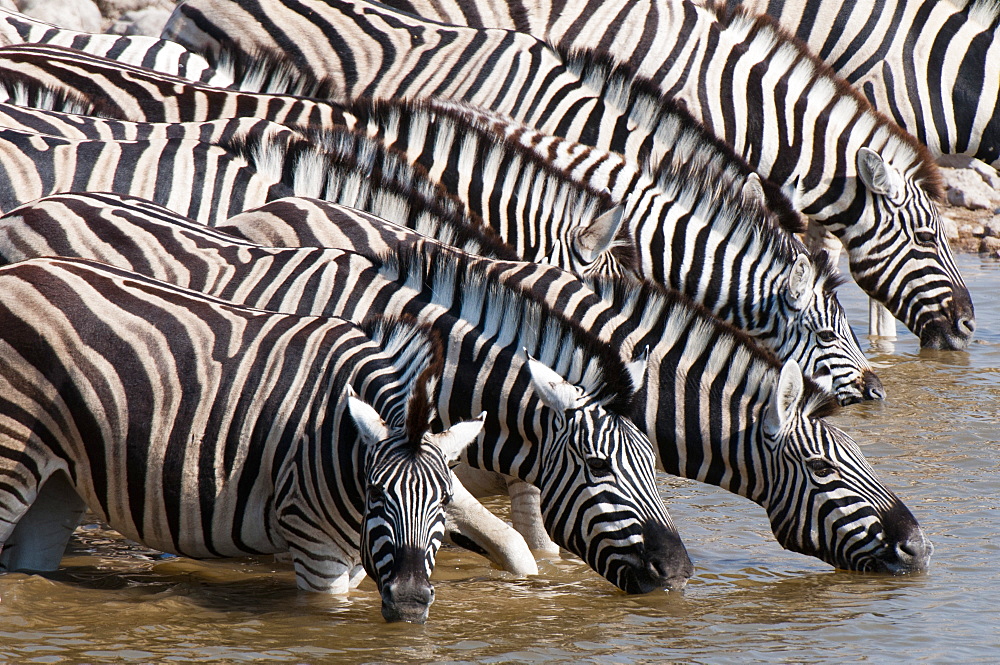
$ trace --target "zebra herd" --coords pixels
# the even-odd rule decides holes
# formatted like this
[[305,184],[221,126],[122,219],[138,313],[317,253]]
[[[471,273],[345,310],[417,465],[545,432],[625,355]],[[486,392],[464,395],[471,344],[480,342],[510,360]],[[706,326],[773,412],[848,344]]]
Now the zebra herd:
[[[301,588],[343,594],[368,574],[377,582],[386,620],[425,621],[435,594],[429,580],[442,541],[465,547],[520,575],[538,573],[531,551],[565,547],[625,593],[683,588],[695,569],[657,490],[656,470],[725,488],[764,507],[779,544],[845,570],[903,573],[926,570],[933,548],[907,507],[879,479],[851,437],[823,420],[839,406],[886,396],[836,297],[840,277],[825,252],[810,252],[795,234],[813,224],[843,242],[853,278],[931,348],[964,349],[976,328],[972,303],[940,226],[936,155],[960,152],[990,160],[997,135],[995,80],[982,84],[975,111],[918,97],[927,86],[893,87],[941,64],[911,65],[888,46],[919,21],[901,18],[861,68],[863,52],[826,40],[815,27],[831,2],[812,0],[790,21],[831,64],[827,66],[772,20],[735,8],[686,0],[506,1],[188,0],[176,8],[160,39],[74,33],[0,9],[0,556],[2,571],[53,571],[86,509],[128,537],[157,549],[197,557],[288,555]],[[511,495],[511,529],[475,500],[498,489]],[[982,0],[957,12],[969,22],[993,15]],[[920,13],[931,1],[897,0],[899,16]]]

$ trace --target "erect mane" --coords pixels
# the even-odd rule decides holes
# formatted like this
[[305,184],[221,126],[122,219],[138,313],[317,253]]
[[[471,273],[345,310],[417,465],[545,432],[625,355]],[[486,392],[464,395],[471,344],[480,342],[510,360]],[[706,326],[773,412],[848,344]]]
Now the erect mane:
[[398,370],[401,391],[407,398],[401,414],[389,404],[386,423],[394,427],[404,427],[411,452],[418,454],[421,449],[423,436],[427,433],[434,415],[433,394],[443,369],[443,353],[439,334],[429,325],[418,321],[409,316],[391,317],[374,315],[367,318],[360,326],[374,343],[380,346]]
[[[642,109],[650,126],[656,128],[656,135],[664,144],[673,145],[686,141],[695,143],[697,153],[704,155],[703,163],[717,160],[723,164],[722,171],[732,171],[728,177],[737,181],[740,188],[745,178],[754,172],[744,158],[734,151],[730,145],[705,128],[687,109],[682,100],[666,96],[655,82],[639,74],[635,68],[606,53],[588,49],[575,48],[568,50],[556,46],[567,67],[576,72],[592,87],[624,108]],[[802,220],[780,188],[762,178],[761,182],[769,207],[782,227],[794,233],[803,230]],[[683,169],[686,165],[682,159],[672,155],[651,165],[652,169],[667,168]],[[670,136],[661,136],[669,128]]]
[[553,310],[546,303],[515,287],[508,287],[498,274],[505,266],[432,244],[415,245],[397,250],[381,259],[386,270],[396,274],[389,276],[414,288],[422,289],[434,303],[452,310],[459,317],[477,327],[484,336],[503,346],[519,350],[523,348],[528,354],[552,368],[570,382],[580,387],[610,411],[622,415],[628,415],[634,387],[623,362],[616,350],[576,323]]
[[[582,182],[520,143],[510,139],[484,118],[481,109],[472,109],[461,103],[442,103],[437,100],[359,99],[342,106],[345,111],[357,117],[361,126],[367,121],[372,122],[388,135],[406,134],[410,143],[415,141],[423,145],[433,132],[438,136],[453,136],[454,144],[464,157],[477,159],[469,168],[479,168],[489,177],[502,181],[501,164],[521,163],[520,179],[530,179],[532,192],[544,192],[547,199],[556,201],[564,199],[563,216],[573,215],[574,224],[584,227],[601,214],[615,208],[615,203],[609,193]],[[617,232],[610,254],[626,271],[637,272],[638,266],[633,237],[624,224]],[[469,211],[469,216],[481,223],[479,230],[499,242],[503,242],[495,230],[481,221],[480,217]],[[459,187],[459,182],[446,182],[454,171],[448,169],[444,186],[449,192]],[[414,168],[429,181],[428,171],[433,165],[415,164]],[[502,121],[499,115],[489,115],[495,121]],[[521,125],[506,117],[503,122]],[[460,163],[457,170],[464,172],[464,168]]]
[[885,132],[886,150],[897,155],[905,163],[900,170],[913,172],[913,179],[935,200],[941,200],[943,196],[943,182],[935,161],[929,150],[887,116],[875,109],[860,92],[840,77],[828,64],[812,53],[804,43],[786,30],[772,16],[755,14],[743,6],[728,7],[723,1],[705,3],[704,7],[715,15],[720,27],[727,30],[733,29],[745,32],[743,41],[748,42],[761,37],[789,50],[786,54],[793,57],[795,69],[807,68],[809,82],[824,81],[831,87],[831,98],[835,95],[852,101],[854,106],[853,117],[867,117],[872,124],[872,134],[877,135],[879,129]]
[[[762,346],[746,332],[717,317],[709,310],[677,291],[652,282],[596,275],[581,278],[600,298],[612,304],[627,317],[649,329],[667,329],[665,322],[675,316],[682,315],[695,321],[697,330],[711,331],[711,336],[706,335],[705,344],[716,343],[720,337],[727,338],[742,354],[743,359],[755,365],[758,373],[772,373],[775,383],[783,365],[770,349]],[[839,407],[834,397],[825,391],[809,377],[803,376],[804,392],[802,403],[802,415],[813,418],[823,418],[836,412]],[[684,340],[688,348],[699,340],[688,337]],[[678,343],[679,340],[669,339],[668,343]]]
[[24,76],[21,72],[8,70],[0,74],[0,88],[8,97],[7,103],[32,109],[120,120],[124,118],[121,110],[102,98],[91,99],[70,88],[52,89],[42,85],[37,80]]
[[515,259],[515,252],[458,199],[433,182],[420,165],[410,165],[402,154],[361,133],[346,129],[325,131],[304,130],[305,137],[248,135],[223,142],[223,147],[246,159],[258,172],[276,179],[291,187],[297,196],[308,196],[363,209],[372,214],[435,236],[446,242],[476,248],[477,253],[501,259]]
[[1000,0],[955,0],[951,2],[971,21],[980,25],[989,30],[996,30],[1000,24]]
[[230,76],[234,83],[233,87],[240,91],[299,96],[320,99],[333,99],[339,97],[338,88],[333,79],[316,77],[295,64],[292,60],[278,50],[262,45],[256,45],[247,51],[231,40],[220,40],[218,51],[212,64],[217,72]]

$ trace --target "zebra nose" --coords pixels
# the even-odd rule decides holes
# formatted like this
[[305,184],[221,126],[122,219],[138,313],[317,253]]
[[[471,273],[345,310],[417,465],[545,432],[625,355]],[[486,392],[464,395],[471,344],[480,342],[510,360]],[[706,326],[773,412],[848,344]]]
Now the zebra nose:
[[688,580],[693,574],[693,566],[685,547],[678,534],[664,525],[651,520],[645,524],[643,529],[646,571],[650,579],[652,588],[666,588],[672,590],[684,589]]
[[862,375],[863,391],[864,399],[869,400],[884,400],[886,397],[886,393],[882,383],[875,373],[869,370],[865,370]]
[[976,329],[975,319],[969,316],[959,316],[955,322],[955,332],[963,337],[970,338],[974,333]]
[[915,537],[897,544],[895,548],[898,561],[903,565],[905,569],[913,571],[922,571],[927,569],[931,555],[933,554],[933,544],[920,533]]
[[395,622],[404,621],[414,623],[424,623],[427,619],[430,605],[434,602],[435,592],[430,583],[426,581],[412,580],[404,582],[390,582],[383,587],[381,612],[387,622]]

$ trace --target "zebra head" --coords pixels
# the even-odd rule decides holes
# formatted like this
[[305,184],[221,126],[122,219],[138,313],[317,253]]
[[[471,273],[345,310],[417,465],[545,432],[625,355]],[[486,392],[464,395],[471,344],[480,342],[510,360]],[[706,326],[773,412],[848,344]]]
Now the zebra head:
[[531,381],[540,398],[555,414],[552,426],[557,441],[544,452],[536,485],[541,489],[541,511],[546,529],[555,542],[576,554],[612,583],[628,593],[646,593],[661,588],[682,589],[693,572],[693,566],[657,492],[655,481],[655,457],[649,440],[629,419],[610,410],[543,363],[529,358]]
[[429,434],[427,424],[429,410],[425,393],[414,395],[409,406],[405,428],[390,427],[373,407],[359,399],[349,387],[348,408],[365,445],[365,471],[366,489],[361,546],[364,569],[376,582],[382,598],[382,615],[388,621],[425,622],[435,592],[429,580],[445,529],[445,508],[452,497],[452,475],[448,467],[481,432],[485,413],[474,421],[461,422],[438,434]]
[[798,254],[787,276],[779,306],[783,311],[782,320],[789,323],[775,331],[771,344],[779,358],[796,360],[805,375],[813,379],[836,397],[840,404],[845,405],[871,399],[885,399],[885,390],[864,354],[835,292],[839,279],[827,265],[825,255],[813,258],[803,252]]
[[920,339],[923,348],[962,349],[967,347],[975,330],[974,310],[969,292],[954,262],[948,241],[943,232],[937,207],[917,179],[906,177],[874,150],[861,148],[857,164],[858,181],[863,192],[867,210],[874,210],[874,219],[864,219],[837,232],[848,249],[851,271],[860,287],[872,297],[880,301]]
[[806,397],[801,373],[795,361],[788,361],[783,367],[762,415],[762,429],[766,479],[764,496],[756,499],[768,512],[775,537],[786,549],[814,556],[840,569],[898,574],[921,571],[927,568],[933,548],[913,516],[897,496],[882,484],[854,441],[843,432],[816,417],[823,406],[823,399],[817,395]]

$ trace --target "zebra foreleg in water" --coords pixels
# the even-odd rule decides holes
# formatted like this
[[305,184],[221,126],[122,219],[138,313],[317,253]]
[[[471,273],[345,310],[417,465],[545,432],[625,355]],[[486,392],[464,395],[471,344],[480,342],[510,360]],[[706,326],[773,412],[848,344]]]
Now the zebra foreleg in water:
[[[4,398],[0,404],[4,475],[8,478],[0,502],[3,570],[52,569],[57,563],[69,530],[47,539],[43,555],[25,550],[37,540],[9,540],[19,523],[26,531],[46,517],[31,508],[72,493],[123,535],[160,550],[198,557],[234,556],[290,551],[300,588],[342,593],[359,580],[361,561],[380,587],[386,619],[423,621],[433,595],[428,579],[444,526],[444,506],[452,491],[447,463],[477,436],[483,423],[459,424],[440,436],[426,433],[432,409],[428,399],[441,372],[440,355],[424,326],[379,319],[363,330],[343,320],[301,317],[250,310],[95,263],[53,259],[28,261],[1,269],[4,362],[0,372]],[[353,384],[378,410],[342,396]],[[220,344],[229,349],[226,362],[220,362],[210,350]],[[361,426],[352,427],[345,408]]]

